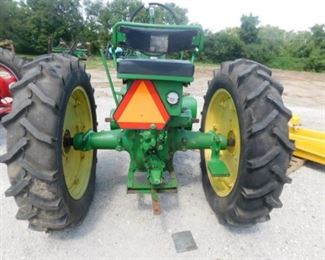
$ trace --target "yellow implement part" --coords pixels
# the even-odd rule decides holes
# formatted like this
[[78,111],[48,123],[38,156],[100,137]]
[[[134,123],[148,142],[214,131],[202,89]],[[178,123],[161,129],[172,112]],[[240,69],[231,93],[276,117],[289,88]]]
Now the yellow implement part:
[[300,120],[299,116],[294,115],[289,123],[289,139],[295,141],[296,149],[293,154],[298,157],[325,165],[325,132],[318,131],[301,127]]

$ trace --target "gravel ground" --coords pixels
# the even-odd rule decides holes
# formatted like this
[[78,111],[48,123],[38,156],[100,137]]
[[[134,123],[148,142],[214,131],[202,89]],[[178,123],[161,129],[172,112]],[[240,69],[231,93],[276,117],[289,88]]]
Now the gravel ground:
[[[17,209],[13,199],[4,197],[4,192],[9,186],[5,165],[0,164],[0,204],[1,208],[0,223],[0,259],[150,259],[290,259],[325,259],[325,209],[324,205],[325,167],[309,163],[290,175],[293,180],[292,185],[286,185],[281,198],[284,207],[271,212],[271,221],[248,228],[231,228],[220,225],[205,199],[201,181],[199,165],[199,153],[195,151],[176,153],[174,164],[178,175],[179,187],[177,194],[162,194],[161,199],[162,214],[158,217],[152,214],[150,196],[135,195],[126,195],[126,182],[129,159],[127,152],[99,151],[98,156],[96,191],[89,213],[81,225],[74,228],[59,232],[41,233],[28,230],[26,222],[17,221],[14,217]],[[324,130],[324,110],[303,105],[297,106],[289,103],[289,107],[296,110],[310,127],[316,127]],[[172,233],[190,230],[199,249],[182,253],[176,253],[172,237]],[[99,129],[107,128],[104,118],[108,113],[113,104],[109,92],[103,88],[98,88],[96,92],[99,116]],[[5,132],[0,125],[0,154],[5,153]],[[202,98],[198,97],[199,105],[202,106]]]

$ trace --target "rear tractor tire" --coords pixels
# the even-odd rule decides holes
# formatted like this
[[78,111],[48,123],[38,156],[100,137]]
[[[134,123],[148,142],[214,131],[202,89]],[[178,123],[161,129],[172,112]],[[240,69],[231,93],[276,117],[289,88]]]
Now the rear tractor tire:
[[294,146],[288,139],[288,121],[291,117],[291,111],[284,106],[281,96],[283,91],[283,86],[277,81],[271,77],[271,69],[250,60],[240,59],[233,62],[225,62],[209,84],[209,88],[206,95],[203,109],[201,131],[206,132],[213,130],[226,136],[229,142],[227,150],[221,151],[221,158],[225,163],[230,173],[230,177],[212,177],[207,168],[207,162],[210,158],[211,154],[209,150],[201,150],[201,163],[203,186],[208,202],[222,224],[237,225],[248,225],[269,220],[269,214],[272,209],[281,207],[282,203],[279,199],[284,184],[292,181],[285,175]]
[[74,150],[71,144],[67,144],[67,137],[72,137],[75,133],[91,129],[95,130],[97,125],[93,92],[89,78],[85,71],[84,66],[74,57],[55,54],[42,56],[34,61],[26,64],[23,69],[23,78],[12,87],[12,91],[14,99],[12,112],[4,117],[2,122],[7,131],[7,153],[1,157],[1,161],[7,164],[11,187],[5,192],[5,196],[13,196],[19,208],[16,218],[29,221],[29,227],[37,231],[58,230],[77,223],[86,215],[94,193],[96,158],[96,151],[83,152]]
[[[22,68],[25,62],[24,60],[18,57],[13,53],[8,50],[1,48],[0,49],[0,77],[4,77],[0,80],[0,99],[11,97],[10,89],[11,85],[20,79],[21,79],[22,75]],[[2,102],[2,100],[0,100],[0,107],[6,107],[11,105],[12,101],[10,99],[10,102],[6,101]],[[3,113],[0,113],[0,119],[3,115],[7,114],[10,110]]]
[[8,50],[1,48],[0,49],[0,65],[4,65],[5,66],[10,70],[11,70],[14,75],[17,76],[18,79],[21,78],[21,71],[23,66],[25,62],[24,60],[18,57],[13,53]]

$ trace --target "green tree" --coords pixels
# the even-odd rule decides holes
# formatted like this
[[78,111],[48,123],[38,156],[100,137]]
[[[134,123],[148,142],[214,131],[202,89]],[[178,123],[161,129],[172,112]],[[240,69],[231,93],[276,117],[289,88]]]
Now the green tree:
[[93,53],[96,53],[100,47],[108,42],[109,38],[109,29],[105,27],[102,23],[102,16],[106,14],[106,6],[99,0],[93,1],[87,0],[83,2],[84,8],[85,18],[82,32],[80,37],[84,43],[85,42],[90,43],[91,49]]
[[259,21],[258,16],[254,16],[251,14],[249,15],[243,15],[240,20],[241,20],[241,24],[240,28],[239,35],[242,41],[247,44],[256,43],[258,42],[258,34],[259,30],[258,26],[260,22]]
[[261,27],[259,28],[258,35],[258,40],[260,45],[264,46],[265,50],[266,49],[270,56],[276,56],[280,54],[283,50],[285,41],[285,36],[286,32],[278,27],[267,25],[268,26]]
[[29,42],[28,36],[29,37],[28,33],[27,33],[29,29],[26,21],[29,16],[29,11],[26,7],[24,3],[20,3],[20,4],[13,0],[2,0],[1,4],[0,13],[0,39],[10,39],[14,41],[16,46],[16,51],[20,52],[28,50]]
[[219,63],[224,61],[236,59],[241,57],[243,53],[243,44],[239,37],[236,29],[229,29],[216,33],[212,33],[206,30],[205,37],[205,41],[204,45],[205,47],[204,51],[201,56],[201,60],[205,60],[214,62]]
[[[143,3],[139,0],[113,0],[112,2],[107,4],[108,9],[107,7],[106,11],[110,13],[110,17],[109,18],[106,22],[107,27],[111,28],[114,24],[120,21],[125,21],[129,19],[130,15],[134,13]],[[104,16],[107,17],[108,15]]]
[[56,40],[62,39],[66,41],[72,41],[77,40],[83,26],[83,19],[80,10],[79,0],[54,0],[50,1],[46,0],[27,0],[26,4],[29,14],[26,18],[26,22],[28,27],[28,33],[27,33],[30,43],[30,47],[37,53],[45,53],[47,50],[48,38],[50,37]]
[[189,23],[187,15],[188,10],[186,8],[182,8],[178,6],[174,3],[165,3],[165,5],[173,11],[176,17],[177,21],[175,21],[173,17],[170,12],[164,9],[158,7],[156,12],[157,20],[156,18],[156,23],[163,23],[172,24],[176,22],[177,22],[180,24],[184,25]]
[[317,24],[312,27],[311,28],[312,39],[315,44],[318,45],[319,45],[320,48],[325,48],[325,24]]
[[19,10],[17,4],[17,2],[10,0],[2,0],[1,2],[0,15],[0,37],[3,39],[10,38],[11,36],[12,30],[14,29],[12,25],[13,21],[11,20],[15,19],[16,15],[17,14]]
[[307,60],[306,64],[305,69],[309,70],[313,70],[318,72],[325,71],[325,24],[315,24],[311,29],[311,38],[308,44],[309,50],[310,50],[308,59]]

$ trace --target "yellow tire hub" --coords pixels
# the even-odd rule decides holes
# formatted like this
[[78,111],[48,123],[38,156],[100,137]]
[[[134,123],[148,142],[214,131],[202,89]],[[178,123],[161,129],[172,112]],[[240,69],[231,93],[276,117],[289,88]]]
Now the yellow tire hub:
[[213,177],[209,172],[207,164],[211,157],[211,150],[207,148],[204,152],[205,159],[208,176],[211,186],[218,196],[225,197],[229,195],[235,185],[238,175],[240,156],[240,130],[238,117],[236,107],[232,97],[228,91],[221,88],[215,92],[210,101],[207,111],[204,128],[206,133],[212,130],[227,137],[231,145],[225,150],[220,151],[220,158],[226,165],[229,171],[230,175],[229,177]]
[[[71,197],[76,200],[80,199],[84,194],[87,188],[89,182],[93,160],[93,151],[88,151],[86,152],[74,150],[73,146],[64,147],[62,143],[62,160],[65,182]],[[81,87],[76,87],[69,98],[64,118],[63,137],[73,137],[76,133],[83,132],[94,128],[90,102],[85,90]]]

